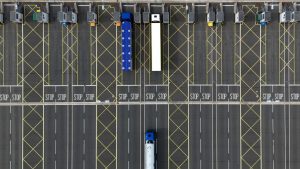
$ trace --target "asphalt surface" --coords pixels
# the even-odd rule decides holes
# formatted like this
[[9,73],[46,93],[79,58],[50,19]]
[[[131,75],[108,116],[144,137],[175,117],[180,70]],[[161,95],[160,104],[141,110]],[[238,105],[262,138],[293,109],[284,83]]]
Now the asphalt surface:
[[[38,8],[30,3],[24,7],[26,15],[24,24],[10,23],[8,16],[12,6],[4,6],[5,25],[1,25],[0,34],[4,39],[2,46],[4,55],[3,76],[0,81],[0,139],[0,168],[10,169],[33,168],[58,169],[86,169],[97,168],[140,169],[144,168],[144,132],[151,130],[156,132],[156,169],[164,168],[237,169],[259,168],[266,169],[293,169],[300,168],[299,123],[300,95],[300,48],[300,34],[299,23],[279,24],[278,19],[278,6],[272,12],[272,22],[264,28],[255,23],[255,14],[259,7],[248,3],[243,8],[246,14],[244,24],[234,24],[233,6],[224,6],[225,23],[211,28],[207,26],[204,6],[196,6],[195,11],[196,22],[192,25],[187,23],[186,5],[169,4],[170,24],[162,24],[162,72],[151,72],[150,24],[133,24],[133,32],[134,70],[130,72],[121,72],[121,28],[115,26],[112,19],[114,10],[118,10],[118,4],[99,5],[97,9],[99,18],[99,23],[96,28],[90,27],[85,21],[88,6],[78,6],[78,24],[63,26],[57,22],[56,13],[61,9],[57,6],[50,6],[50,24],[39,24],[31,20],[33,11]],[[151,12],[161,13],[161,6],[151,6]],[[133,12],[133,5],[126,5],[123,10]],[[11,106],[10,102],[19,102],[19,106]],[[143,3],[142,8],[148,6]],[[70,6],[74,4],[65,3]]]

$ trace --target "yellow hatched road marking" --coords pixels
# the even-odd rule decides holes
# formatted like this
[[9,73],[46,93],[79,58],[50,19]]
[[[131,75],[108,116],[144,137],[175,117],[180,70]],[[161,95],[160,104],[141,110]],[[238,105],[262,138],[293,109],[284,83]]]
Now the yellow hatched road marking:
[[[289,77],[291,77],[294,79],[290,79],[290,83],[293,84],[295,84],[295,23],[291,23],[289,24],[280,24],[279,27],[279,75],[280,83],[283,84],[285,80],[283,79],[285,70],[287,68],[290,74]],[[288,38],[288,42],[286,42],[286,38]],[[286,62],[286,57],[288,57],[288,59]]]
[[234,28],[234,33],[235,31],[234,40],[234,80],[235,84],[240,84],[240,70],[241,56],[240,58],[241,54],[241,25],[242,24],[238,25],[238,30],[236,25]]
[[[18,75],[18,84],[22,83],[23,87],[22,92],[23,102],[28,102],[32,98],[30,94],[34,94],[38,96],[39,102],[43,102],[43,90],[39,91],[43,86],[45,78],[44,71],[44,64],[49,64],[44,58],[49,56],[49,33],[45,32],[45,28],[43,24],[37,23],[33,26],[29,25],[26,21],[38,7],[34,5],[25,5],[24,8],[25,23],[21,25],[22,31],[20,35],[19,26],[17,26],[18,34],[17,52],[18,56],[17,69]],[[43,106],[38,106],[36,105],[32,106],[28,106],[22,107],[23,111],[22,116],[22,167],[29,168],[33,169],[39,167],[44,168],[44,112]],[[32,36],[33,34],[38,43],[32,46],[27,39]],[[34,65],[30,62],[31,56],[37,56],[39,60]],[[32,78],[28,79],[30,74],[32,77],[34,74],[35,78],[34,85],[32,83]],[[30,139],[34,136],[38,139],[35,143]],[[41,29],[39,28],[43,28],[42,34],[36,29]],[[24,68],[29,69],[24,75]],[[42,45],[42,50],[38,51],[41,47]],[[48,49],[45,53],[45,48],[48,48]],[[25,50],[28,53],[24,53]],[[19,68],[22,66],[22,69]],[[27,31],[23,31],[24,29]],[[43,72],[41,75],[41,71]],[[33,124],[31,123],[36,122]]]
[[[174,71],[172,73],[168,72],[169,89],[171,85],[176,88],[172,91],[168,90],[169,101],[173,101],[172,97],[179,94],[186,102],[188,99],[188,93],[184,92],[183,89],[188,86],[189,81],[188,79],[190,75],[188,74],[189,70],[189,65],[190,51],[183,50],[186,44],[189,48],[191,37],[188,32],[189,30],[189,26],[185,23],[177,25],[173,23],[174,17],[181,17],[186,20],[185,7],[181,5],[170,5],[171,22],[169,26],[172,30],[175,29],[175,31],[167,37],[168,41],[167,42],[168,45],[174,48],[174,51],[172,48],[172,53],[169,53],[168,62],[168,66],[174,67]],[[168,118],[168,126],[169,128],[168,133],[169,137],[168,146],[168,169],[175,168],[187,168],[189,165],[189,148],[187,148],[189,143],[189,135],[188,126],[189,124],[188,105],[169,105]],[[184,41],[178,46],[173,43],[171,39],[176,36],[180,36]],[[172,59],[175,57],[184,57],[185,59],[180,63],[175,63]],[[177,75],[182,75],[183,77],[180,82],[176,81]],[[176,155],[180,155],[184,156],[180,160],[176,159]],[[181,120],[177,121],[177,116],[181,116]],[[178,134],[182,139],[178,143]],[[186,30],[187,32],[182,32],[182,30]]]
[[[98,91],[97,89],[97,97],[99,100],[104,99],[105,95],[107,93],[111,94],[114,99],[111,101],[116,101],[115,89],[116,77],[115,73],[113,73],[116,64],[116,58],[117,58],[111,49],[115,46],[116,40],[115,35],[113,34],[115,26],[113,22],[109,23],[111,24],[99,23],[99,24],[97,28],[98,33],[98,37],[96,39],[98,47],[98,49],[100,48],[101,50],[98,55],[96,60],[97,68],[101,70],[101,72],[97,70],[97,79],[96,77]],[[100,11],[100,8],[99,11],[99,18],[104,17],[112,17],[112,13],[113,13],[115,9],[109,5],[104,7],[104,11]],[[102,40],[108,36],[112,39],[110,43],[108,44],[104,41]],[[111,63],[110,61],[107,65],[108,60],[107,62],[106,58],[111,58]],[[100,31],[99,32],[100,29],[104,29]]]
[[[120,55],[112,50],[115,46],[117,47],[121,45],[118,41],[119,36],[113,32],[116,30],[114,23],[110,22],[108,25],[104,22],[100,22],[97,26],[96,34],[94,37],[96,41],[95,44],[97,46],[96,51],[96,56],[95,60],[96,68],[95,80],[97,87],[97,100],[105,99],[107,93],[111,94],[113,98],[112,102],[117,102],[116,93],[116,85],[120,76],[117,76],[118,72],[117,67],[120,63],[118,58]],[[96,129],[97,127],[96,144],[97,149],[96,152],[96,168],[115,169],[117,168],[117,139],[116,130],[112,130],[117,126],[117,105],[98,106],[97,107]],[[99,6],[98,11],[98,17],[99,19],[108,17],[113,18],[114,7],[109,5],[104,5],[103,8]],[[104,39],[108,36],[112,39],[108,44]],[[109,121],[101,116],[110,116]],[[105,59],[108,57],[112,58],[110,62]],[[107,134],[110,136],[108,141],[106,136]],[[114,50],[117,52],[117,49]],[[117,71],[114,73],[113,71]]]
[[[165,69],[163,69],[163,84],[168,84],[169,79],[168,75],[169,77],[169,56],[168,58],[169,54],[169,39],[168,37],[169,33],[169,29],[165,32],[164,28],[162,31],[163,33],[163,56],[165,56],[161,59],[163,59],[163,65],[167,65],[167,68]],[[166,26],[169,28],[169,24]],[[168,49],[165,49],[166,48]]]
[[[115,113],[110,110],[110,108],[114,109],[114,106],[109,105],[107,106],[98,106],[99,108],[103,108],[103,110],[102,111],[97,113],[97,131],[98,129],[97,138],[97,144],[99,144],[102,148],[102,149],[99,153],[97,150],[97,162],[100,163],[100,168],[104,167],[105,168],[111,168],[111,164],[112,165],[116,163],[116,152],[112,152],[111,149],[116,143],[116,136],[115,131],[111,129],[112,127],[113,129],[116,124],[116,117]],[[110,116],[114,119],[108,123],[109,124],[104,123],[103,118],[100,116],[105,115],[105,116],[109,115]],[[109,143],[107,143],[103,142],[108,140],[103,139],[103,136],[108,134],[113,138],[107,142]],[[104,154],[106,157],[108,152],[109,156],[110,154],[111,161],[104,160],[103,158]],[[101,130],[99,131],[98,127],[100,127]],[[96,165],[99,166],[99,164]]]
[[[134,24],[135,26],[134,33],[135,31],[135,35],[134,39],[135,38],[134,42],[135,52],[134,56],[135,62],[134,60],[135,67],[134,65],[135,71],[134,70],[135,76],[135,83],[133,84],[139,84],[140,82],[141,81],[137,78],[141,77],[137,75],[141,74],[141,71],[143,66],[142,65],[141,58],[143,58],[139,55],[142,53],[143,49],[141,46],[140,40],[139,42],[137,41],[141,39],[142,35],[143,31],[144,32],[141,28],[141,25],[139,24]],[[140,65],[139,66],[139,67],[136,66]]]
[[194,84],[194,74],[195,76],[194,67],[194,52],[195,54],[194,50],[195,50],[194,46],[195,38],[194,40],[195,28],[195,24],[192,24],[192,28],[191,26],[192,32],[189,37],[189,50],[191,49],[193,50],[189,51],[189,63],[188,63],[191,67],[192,70],[190,71],[189,69],[189,76],[188,80],[189,80],[188,84]]
[[[266,29],[260,28],[260,32],[255,32],[254,28],[258,28],[259,27],[256,23],[250,24],[246,22],[240,25],[240,31],[244,31],[242,37],[240,32],[234,36],[237,38],[235,46],[242,45],[243,47],[243,53],[241,53],[241,47],[235,54],[238,59],[236,64],[239,68],[239,82],[241,87],[240,91],[241,93],[240,101],[245,102],[250,94],[251,97],[251,94],[257,96],[254,101],[261,103],[261,84],[264,83],[263,79],[267,73],[262,69],[262,64],[266,63],[265,62],[266,52],[265,48],[266,46]],[[262,164],[261,159],[262,161],[261,132],[261,104],[257,105],[246,105],[244,106],[240,105],[240,152],[240,168],[259,168]],[[249,17],[253,17],[254,20],[258,8],[254,5],[243,5],[243,9],[245,12],[245,16]],[[251,37],[257,39],[256,43],[249,45],[246,38],[250,33]],[[251,65],[246,62],[249,54],[257,60]],[[248,84],[247,77],[253,75],[255,76],[255,80],[252,84]],[[244,72],[241,72],[241,64],[247,67],[248,70]],[[253,158],[251,161],[248,157],[249,154],[253,156]],[[258,66],[260,67],[258,74],[255,68]],[[260,87],[258,96],[256,86]],[[249,137],[253,138],[253,141],[247,140]],[[257,51],[256,47],[259,47],[260,51]],[[239,60],[240,65],[237,64]],[[248,120],[250,117],[251,121]],[[253,81],[253,77],[251,80]]]
[[151,39],[150,40],[151,31],[150,24],[143,24],[144,28],[143,31],[139,30],[141,31],[144,38],[144,44],[145,45],[141,46],[142,50],[140,50],[144,52],[144,63],[141,63],[141,66],[144,67],[145,73],[145,84],[150,84],[151,82],[151,43],[150,45]]

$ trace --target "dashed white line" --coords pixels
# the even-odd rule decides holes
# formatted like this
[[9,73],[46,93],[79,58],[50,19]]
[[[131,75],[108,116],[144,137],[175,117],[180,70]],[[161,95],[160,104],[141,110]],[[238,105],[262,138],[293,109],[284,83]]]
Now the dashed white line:
[[83,160],[83,169],[87,168],[85,166],[85,160]]
[[130,139],[128,137],[128,156],[130,153]]
[[[83,120],[83,133],[85,136],[85,130],[86,132],[85,127],[85,117]],[[85,139],[85,138],[84,137],[84,139]]]
[[156,116],[155,124],[156,128],[155,127],[156,130],[156,134],[157,132],[157,130],[158,126],[157,128],[158,124],[158,120]]
[[202,118],[200,116],[200,123],[199,127],[200,129],[200,133],[202,133]]
[[[200,134],[200,138],[199,145],[200,143],[199,150],[201,155],[202,151],[202,140],[201,136],[202,132],[202,119],[200,116],[200,120],[199,124],[200,122],[199,126]],[[200,160],[201,160],[201,159],[200,158]],[[201,167],[201,164],[200,165]]]
[[[271,120],[272,124],[272,135],[274,135],[274,118],[272,116],[272,122]],[[274,141],[274,138],[273,139]]]
[[[55,122],[54,131],[54,132],[56,136],[57,128],[57,119],[55,117],[54,124]],[[56,138],[55,137],[55,139],[56,139]]]
[[[228,116],[227,119],[227,130],[228,136],[229,138],[230,130],[230,121]],[[229,113],[229,112],[228,111],[228,113]]]
[[10,138],[10,163],[11,161],[11,157],[12,153],[11,155],[12,151],[12,143]]
[[[128,157],[130,153],[130,139],[128,137]],[[130,162],[128,158],[128,169],[129,169]]]
[[[83,156],[85,156],[85,139],[83,141]],[[83,169],[85,169],[85,157],[83,159]]]
[[200,169],[202,169],[202,159],[200,159]]
[[[227,143],[227,153],[229,156],[230,152],[230,147],[229,146],[230,140],[228,136]],[[229,160],[229,159],[228,158],[228,160]]]
[[85,154],[85,140],[83,140],[83,154]]
[[[54,140],[55,151],[54,153],[56,156],[57,150],[57,142],[58,141]],[[55,160],[56,162],[56,159]]]
[[128,133],[130,133],[130,118],[128,116]]
[[[272,147],[273,155],[274,157],[274,152],[275,148],[274,139],[272,142]],[[273,157],[273,161],[274,163],[274,159]],[[274,169],[274,166],[273,167]]]
[[200,151],[199,149],[201,155],[202,151],[202,139],[200,137]]

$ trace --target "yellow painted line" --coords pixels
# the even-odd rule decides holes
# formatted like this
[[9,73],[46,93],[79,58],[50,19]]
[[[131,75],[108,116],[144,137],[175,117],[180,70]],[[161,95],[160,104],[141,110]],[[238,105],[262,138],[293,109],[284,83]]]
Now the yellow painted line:
[[63,56],[64,50],[64,27],[65,26],[61,25],[62,32],[61,30],[62,34],[62,37],[61,35],[62,39],[61,40],[62,49],[61,53],[62,51],[61,55],[62,53],[62,63],[61,61],[62,71],[61,73],[62,77],[62,83],[60,84],[64,84],[64,54]]
[[4,37],[5,39],[4,34],[4,27],[5,26],[1,25],[2,30],[1,33],[0,40],[0,44],[1,50],[0,55],[1,59],[0,57],[0,62],[2,62],[2,69],[0,71],[2,75],[2,80],[1,84],[4,85],[5,83],[5,79],[4,81],[5,77],[5,72],[4,68],[5,64],[4,53],[4,44],[5,40]]

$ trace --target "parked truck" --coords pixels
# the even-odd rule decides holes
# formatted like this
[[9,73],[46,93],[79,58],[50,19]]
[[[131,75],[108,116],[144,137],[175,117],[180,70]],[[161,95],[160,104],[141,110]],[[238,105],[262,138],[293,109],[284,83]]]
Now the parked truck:
[[132,14],[128,12],[125,12],[121,13],[121,21],[122,39],[122,70],[125,71],[131,71],[132,69]]
[[152,67],[152,71],[161,71],[161,23],[160,14],[152,14],[151,17],[151,55]]
[[144,157],[144,169],[155,169],[155,133],[151,131],[147,131],[145,135]]

